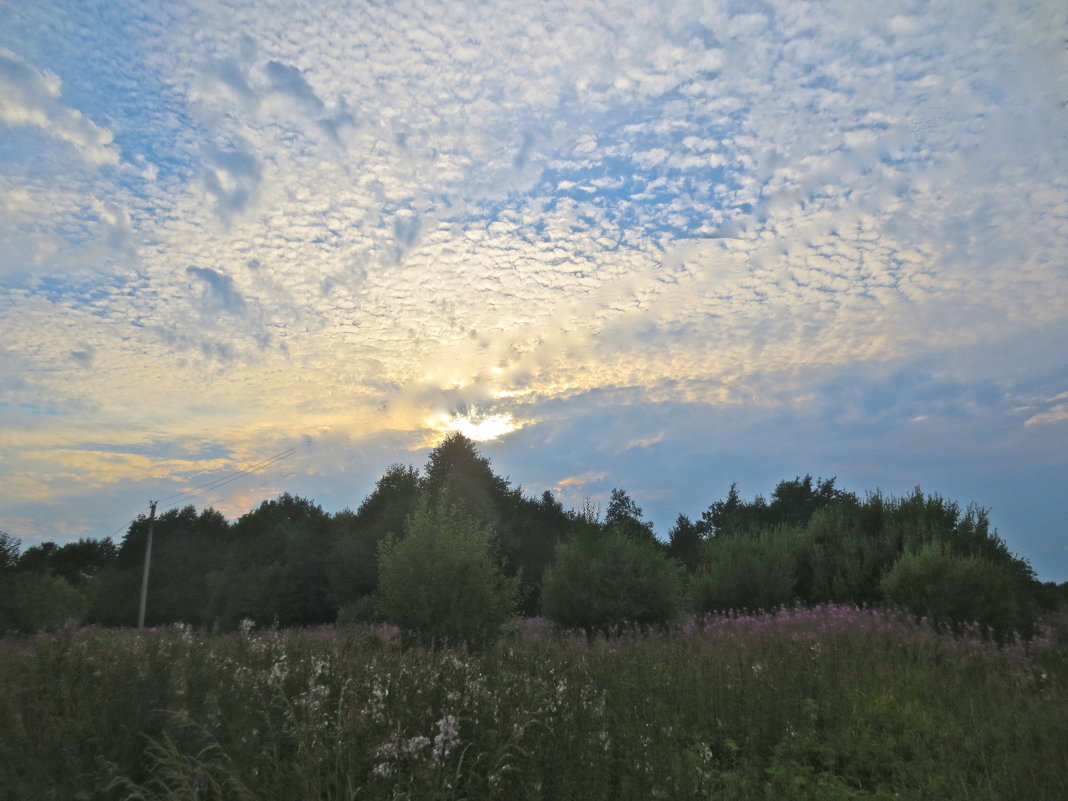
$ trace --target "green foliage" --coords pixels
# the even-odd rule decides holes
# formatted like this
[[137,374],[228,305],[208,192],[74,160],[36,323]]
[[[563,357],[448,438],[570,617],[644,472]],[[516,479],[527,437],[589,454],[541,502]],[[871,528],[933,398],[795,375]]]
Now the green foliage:
[[675,524],[668,534],[668,542],[667,551],[669,555],[677,560],[691,572],[697,570],[702,560],[702,550],[703,538],[700,525],[692,522],[687,516],[679,514]]
[[794,597],[795,577],[794,573],[795,549],[789,529],[779,529],[756,537],[716,537],[705,544],[704,567],[693,579],[691,585],[691,602],[695,613],[704,614],[716,611],[770,609],[789,603]]
[[14,567],[18,561],[21,542],[19,539],[1,530],[0,531],[0,571]]
[[625,490],[615,487],[611,492],[610,500],[606,511],[604,523],[605,527],[616,531],[630,538],[657,543],[653,529],[652,524],[644,519],[642,510],[629,496]]
[[72,587],[64,579],[28,572],[8,572],[0,585],[0,632],[10,630],[25,633],[33,633],[53,630],[69,623],[78,624],[84,617],[88,607],[88,602],[84,594]]
[[179,799],[488,801],[714,799],[774,801],[804,799],[991,801],[1064,798],[1068,780],[1068,661],[1064,648],[1008,646],[954,639],[871,612],[838,608],[752,620],[722,619],[701,630],[607,641],[537,633],[477,651],[396,647],[392,639],[361,628],[206,636],[175,628],[149,634],[95,630],[0,642],[0,798],[171,801]]
[[91,584],[98,574],[115,560],[118,550],[110,538],[98,540],[84,538],[61,546],[53,542],[46,542],[28,549],[20,555],[17,566],[20,571],[26,571],[61,577],[73,586],[83,588]]
[[947,626],[959,632],[968,624],[975,623],[1001,640],[1017,632],[1030,634],[1033,630],[1038,611],[1017,574],[1005,566],[982,556],[957,554],[944,542],[934,541],[917,550],[904,553],[883,579],[881,584],[885,600],[908,610],[915,615],[928,617],[937,625]]
[[836,603],[871,604],[881,599],[879,584],[882,577],[901,553],[894,537],[877,525],[865,520],[865,509],[857,504],[840,504],[818,510],[804,529],[797,534],[795,571],[797,580],[796,591],[798,598],[807,603]]
[[378,599],[373,593],[359,597],[340,606],[335,625],[342,627],[369,624],[379,622],[380,616],[378,608]]
[[378,581],[378,566],[377,557],[379,545],[387,534],[401,534],[408,518],[415,510],[420,495],[419,474],[413,467],[394,464],[379,478],[374,489],[360,505],[356,512],[345,510],[334,516],[332,523],[335,534],[334,552],[329,569],[330,580],[335,601],[339,607],[356,601],[374,592]]
[[444,440],[430,453],[421,483],[422,496],[430,503],[455,506],[491,527],[496,527],[501,521],[501,513],[511,497],[518,497],[518,492],[511,489],[507,480],[494,474],[487,459],[479,454],[472,440],[459,433],[455,433]]
[[604,532],[585,534],[557,547],[555,564],[546,572],[542,593],[543,613],[559,627],[582,629],[589,634],[600,633],[607,635],[620,632],[631,626],[664,626],[676,617],[680,609],[682,583],[679,565],[664,555],[659,547],[645,539],[635,539],[615,529]]
[[224,629],[233,629],[242,619],[251,619],[259,625],[302,626],[333,622],[337,612],[330,583],[329,572],[334,549],[334,533],[330,516],[311,500],[285,493],[276,499],[264,502],[255,510],[241,517],[224,535],[225,548],[218,569],[206,570],[208,587],[207,620]]
[[[220,567],[230,528],[222,514],[210,508],[198,513],[193,505],[164,511],[153,523],[153,546],[146,611],[146,625],[153,626],[182,622],[204,627],[208,624],[209,574]],[[136,624],[149,522],[148,518],[141,516],[131,524],[114,558],[105,562],[88,588],[92,603],[91,619],[108,625],[131,626]]]
[[384,618],[400,627],[407,639],[427,644],[460,644],[481,646],[495,639],[504,623],[514,615],[518,582],[505,576],[496,560],[491,543],[491,529],[457,508],[423,504],[409,517],[405,538],[390,537],[383,541],[379,553],[379,607]]
[[760,494],[751,502],[742,501],[736,485],[732,484],[727,499],[713,503],[702,516],[703,528],[716,535],[753,532],[782,525],[801,526],[807,523],[818,510],[837,504],[855,502],[855,495],[834,488],[835,478],[814,481],[811,474],[778,483],[772,493],[770,504]]

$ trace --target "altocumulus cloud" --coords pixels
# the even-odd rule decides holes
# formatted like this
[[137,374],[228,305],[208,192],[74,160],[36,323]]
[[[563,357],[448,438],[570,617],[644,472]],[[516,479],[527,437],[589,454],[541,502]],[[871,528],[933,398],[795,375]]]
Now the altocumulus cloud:
[[[730,482],[687,447],[724,445],[740,478],[790,470],[837,472],[790,454],[844,463],[843,433],[921,481],[954,475],[933,449],[1019,477],[1059,461],[1050,455],[1064,438],[1065,359],[1035,344],[1063,334],[1068,234],[1068,148],[1063,137],[1068,11],[1056,1],[1000,5],[997,13],[959,3],[644,2],[363,5],[347,9],[296,0],[274,9],[251,3],[175,4],[165,17],[149,6],[112,37],[83,36],[77,31],[115,30],[116,5],[66,9],[75,24],[63,44],[45,35],[56,8],[46,2],[0,18],[0,124],[18,133],[0,154],[0,231],[19,265],[5,269],[0,330],[19,372],[3,389],[21,411],[19,437],[57,498],[78,495],[77,483],[41,468],[64,420],[64,448],[123,434],[150,451],[169,430],[167,447],[193,455],[205,430],[234,461],[308,433],[332,446],[331,465],[375,475],[369,448],[387,465],[449,426],[508,419],[517,427],[486,448],[518,461],[509,471],[531,490],[612,469],[585,487],[596,494],[617,483],[688,513],[713,490],[687,485],[688,469],[725,488]],[[48,143],[77,152],[83,171],[49,160],[25,169],[31,149]],[[309,494],[350,504],[346,480],[319,476]],[[146,375],[160,363],[159,392],[169,400],[145,412]],[[996,432],[996,460],[977,442],[980,421]],[[26,426],[27,409],[54,410],[51,425]],[[879,481],[876,458],[844,464]],[[90,277],[66,275],[72,264],[97,266]],[[531,442],[552,450],[539,460]]]
[[0,47],[0,122],[14,126],[34,126],[75,147],[86,161],[95,165],[114,165],[119,163],[119,153],[113,142],[114,136],[109,130],[94,123],[77,110],[64,105],[60,100],[62,82],[57,75],[47,70],[38,69],[26,63],[10,50]]

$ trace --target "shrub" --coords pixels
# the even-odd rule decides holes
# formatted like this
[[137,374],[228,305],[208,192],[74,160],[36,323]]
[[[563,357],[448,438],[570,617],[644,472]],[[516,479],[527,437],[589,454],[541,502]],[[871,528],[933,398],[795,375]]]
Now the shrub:
[[547,571],[543,582],[542,611],[557,626],[584,629],[588,634],[601,633],[607,635],[620,631],[630,625],[645,627],[667,625],[680,610],[682,578],[680,566],[665,556],[655,542],[634,539],[616,531],[587,533],[557,548],[555,562]]
[[350,626],[370,624],[378,622],[378,601],[375,594],[364,594],[353,600],[340,606],[336,620],[337,626]]
[[463,644],[470,646],[484,645],[496,638],[502,625],[514,615],[518,581],[505,576],[491,549],[491,530],[453,507],[429,506],[424,503],[408,518],[406,535],[403,539],[387,538],[379,547],[379,609],[385,619],[399,626],[406,640],[432,645]]
[[746,536],[723,536],[709,541],[706,547],[704,568],[695,576],[691,586],[691,597],[694,611],[700,614],[733,609],[770,609],[787,603],[792,599],[794,590],[794,556],[786,533],[778,532],[757,538]]
[[53,630],[70,621],[77,623],[83,619],[87,611],[88,603],[85,595],[61,578],[26,572],[8,572],[0,589],[0,631],[11,630],[27,633]]
[[986,635],[992,635],[1001,640],[1018,631],[1026,636],[1033,633],[1037,610],[1020,575],[1010,567],[979,556],[954,554],[947,543],[935,541],[918,550],[904,553],[882,580],[881,587],[885,600],[901,607],[915,615],[928,617],[937,625],[961,631],[966,624],[978,623]]

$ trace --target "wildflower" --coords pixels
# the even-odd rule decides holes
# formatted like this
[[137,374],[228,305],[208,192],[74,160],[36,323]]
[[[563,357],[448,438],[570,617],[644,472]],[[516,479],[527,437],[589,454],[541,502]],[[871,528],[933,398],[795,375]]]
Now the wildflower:
[[382,762],[375,766],[372,771],[372,775],[379,777],[387,777],[392,774],[393,769],[391,763],[387,762]]
[[434,739],[434,744],[433,755],[436,760],[441,760],[448,757],[453,748],[458,737],[457,724],[456,718],[451,715],[445,715],[438,723],[439,732]]

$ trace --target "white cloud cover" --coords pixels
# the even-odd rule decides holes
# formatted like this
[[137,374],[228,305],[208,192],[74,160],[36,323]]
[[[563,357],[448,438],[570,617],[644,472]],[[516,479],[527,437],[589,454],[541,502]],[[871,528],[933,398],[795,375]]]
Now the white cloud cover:
[[[1068,13],[1059,3],[811,3],[789,0],[755,4],[614,2],[501,3],[418,2],[345,8],[309,3],[150,4],[115,35],[116,8],[37,4],[0,14],[0,125],[16,136],[0,148],[0,242],[9,254],[0,270],[0,331],[13,369],[3,383],[5,444],[17,449],[4,475],[41,482],[43,498],[79,497],[69,453],[114,449],[195,461],[206,436],[236,465],[309,435],[339,452],[385,437],[392,447],[421,447],[441,429],[492,420],[528,432],[563,425],[564,409],[689,403],[712,411],[740,404],[772,411],[803,405],[816,374],[950,353],[1060,328],[1068,274],[1068,148],[1063,137]],[[1014,394],[1041,380],[1048,398],[1064,390],[1065,364],[1010,356],[997,363],[999,404],[1011,418]],[[634,419],[630,432],[610,432],[633,453],[670,449],[675,432]],[[1061,404],[1050,403],[1019,418],[1017,427],[1062,431]],[[84,164],[26,160],[46,139],[73,145]],[[129,478],[103,458],[82,468],[103,481]],[[901,411],[900,426],[928,413],[918,402]],[[595,472],[603,466],[570,464],[565,475]],[[11,492],[0,501],[32,517]],[[58,14],[67,21],[59,34],[47,22]]]
[[93,165],[116,165],[121,158],[113,144],[113,134],[106,128],[98,125],[78,111],[63,104],[60,100],[62,82],[56,74],[46,69],[38,69],[26,63],[10,50],[0,47],[0,123],[10,126],[30,126],[42,129],[49,134],[72,145],[86,161]]

